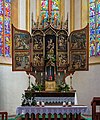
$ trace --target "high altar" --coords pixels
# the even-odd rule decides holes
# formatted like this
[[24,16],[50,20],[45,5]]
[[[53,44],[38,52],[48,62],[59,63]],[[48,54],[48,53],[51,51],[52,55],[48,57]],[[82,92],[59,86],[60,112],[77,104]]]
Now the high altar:
[[[44,87],[44,91],[47,92],[57,92],[56,90],[57,86],[61,85],[63,81],[64,84],[66,76],[70,75],[71,77],[70,76],[71,80],[73,75],[75,71],[84,71],[88,70],[88,52],[89,52],[88,48],[89,32],[88,27],[89,29],[89,25],[88,24],[85,28],[78,30],[76,30],[68,34],[68,19],[64,22],[61,21],[58,25],[58,23],[52,23],[50,19],[51,18],[49,18],[47,23],[43,25],[41,25],[37,19],[37,23],[34,23],[32,19],[32,23],[31,35],[29,32],[15,28],[12,24],[12,44],[13,48],[12,49],[13,53],[12,62],[13,60],[12,69],[14,71],[25,71],[29,75],[29,79],[30,79],[30,75],[33,75],[36,79],[36,84],[41,85]],[[70,84],[70,89],[71,91],[72,87]],[[29,84],[29,89],[30,87],[30,82]]]

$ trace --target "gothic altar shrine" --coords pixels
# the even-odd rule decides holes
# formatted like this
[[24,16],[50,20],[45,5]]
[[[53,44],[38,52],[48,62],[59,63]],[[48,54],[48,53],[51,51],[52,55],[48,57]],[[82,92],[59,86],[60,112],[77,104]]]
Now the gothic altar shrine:
[[56,86],[62,84],[60,83],[65,82],[65,77],[71,74],[72,75],[76,71],[84,71],[88,70],[88,64],[89,52],[88,48],[89,34],[89,25],[82,29],[73,31],[69,34],[68,33],[68,21],[64,23],[62,23],[55,27],[49,20],[46,25],[41,27],[41,26],[37,20],[37,23],[33,25],[31,30],[31,34],[27,31],[18,29],[16,28],[12,25],[12,68],[13,71],[25,71],[29,75],[33,75],[36,79],[36,83],[39,84],[43,85],[45,87],[44,91],[56,91]]

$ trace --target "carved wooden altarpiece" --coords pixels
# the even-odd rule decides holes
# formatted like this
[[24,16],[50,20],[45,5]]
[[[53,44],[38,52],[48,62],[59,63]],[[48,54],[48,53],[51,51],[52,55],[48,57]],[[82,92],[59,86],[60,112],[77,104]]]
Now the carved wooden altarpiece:
[[12,54],[13,58],[12,69],[14,71],[26,71],[28,75],[29,74],[30,74],[36,77],[38,83],[41,84],[45,85],[45,81],[54,82],[54,87],[56,82],[57,85],[58,84],[59,84],[64,80],[65,76],[69,75],[71,72],[72,74],[76,71],[84,71],[88,70],[88,55],[89,49],[88,51],[89,32],[89,28],[88,24],[85,28],[78,30],[76,30],[70,33],[70,35],[68,35],[68,27],[65,27],[65,24],[61,25],[62,26],[58,28],[54,28],[50,22],[49,22],[47,26],[40,29],[38,25],[32,28],[32,33],[30,34],[29,32],[22,30],[20,30],[16,28],[12,25]]

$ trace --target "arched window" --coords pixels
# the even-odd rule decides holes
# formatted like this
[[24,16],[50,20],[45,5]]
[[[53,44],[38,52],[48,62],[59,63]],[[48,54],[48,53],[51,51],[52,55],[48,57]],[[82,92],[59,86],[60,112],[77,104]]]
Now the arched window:
[[90,16],[89,14],[90,20],[90,56],[100,56],[100,0],[90,0],[89,7],[90,8],[89,10]]
[[41,11],[40,15],[41,13],[42,26],[45,26],[47,21],[48,21],[48,17],[50,17],[51,21],[51,22],[54,26],[55,27],[59,24],[60,18],[60,0],[41,0]]
[[11,21],[11,0],[0,0],[0,56],[11,57],[11,25],[10,27]]

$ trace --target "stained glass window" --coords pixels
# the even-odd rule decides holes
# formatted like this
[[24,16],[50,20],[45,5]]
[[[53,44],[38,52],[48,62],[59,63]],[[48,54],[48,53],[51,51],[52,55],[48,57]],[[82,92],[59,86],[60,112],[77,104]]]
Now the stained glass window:
[[89,14],[90,18],[90,56],[100,56],[100,0],[90,0],[90,4],[88,5],[90,5],[89,10],[90,16]]
[[57,26],[58,22],[59,24],[60,18],[60,13],[59,15],[60,8],[59,10],[60,6],[60,0],[41,0],[41,16],[42,24],[44,27],[47,22],[49,17],[50,17],[51,21],[51,23],[55,26]]
[[0,0],[0,56],[11,57],[11,25],[10,27],[11,21],[11,0]]

